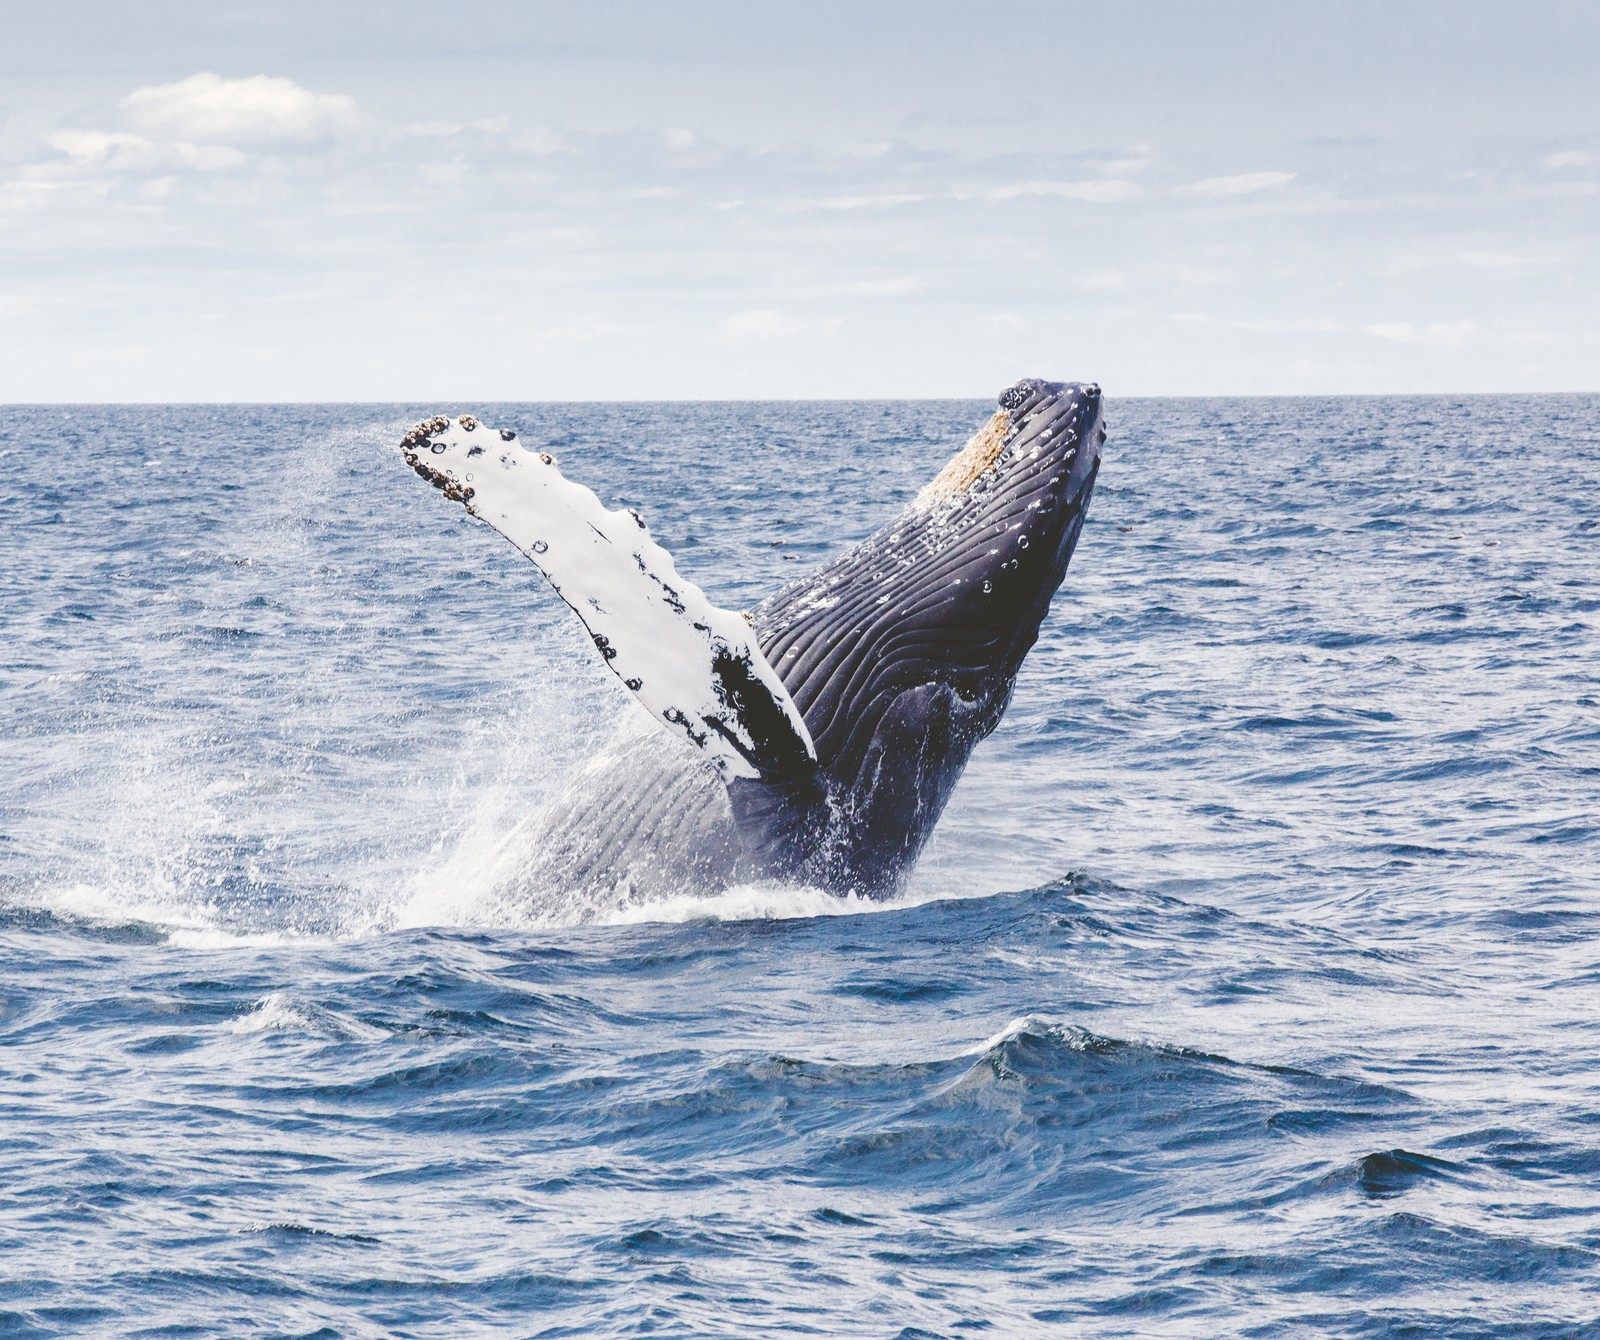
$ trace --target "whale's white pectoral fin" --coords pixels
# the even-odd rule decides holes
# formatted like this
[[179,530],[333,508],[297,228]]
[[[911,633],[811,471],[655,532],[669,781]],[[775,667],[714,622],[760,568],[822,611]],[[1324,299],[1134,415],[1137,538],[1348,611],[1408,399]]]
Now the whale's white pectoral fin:
[[607,666],[667,729],[697,746],[725,780],[815,776],[815,749],[804,720],[776,672],[766,661],[744,616],[714,606],[697,586],[677,573],[672,556],[652,540],[643,520],[631,510],[607,510],[592,491],[563,477],[549,455],[524,449],[511,431],[488,428],[465,414],[453,422],[441,417],[419,423],[401,443],[405,458],[416,472],[499,532],[537,565],[588,629]]

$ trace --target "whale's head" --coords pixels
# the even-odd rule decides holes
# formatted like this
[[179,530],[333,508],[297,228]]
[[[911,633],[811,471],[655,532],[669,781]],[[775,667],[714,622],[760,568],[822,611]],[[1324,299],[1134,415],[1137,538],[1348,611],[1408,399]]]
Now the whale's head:
[[855,882],[862,892],[881,893],[912,865],[975,744],[995,728],[1009,701],[1018,669],[1035,640],[1080,534],[1106,437],[1099,386],[1027,379],[1002,391],[994,414],[894,522],[818,572],[779,593],[755,611],[761,645],[806,719],[840,824],[851,827],[852,840],[837,847],[853,869],[829,872],[830,883]]

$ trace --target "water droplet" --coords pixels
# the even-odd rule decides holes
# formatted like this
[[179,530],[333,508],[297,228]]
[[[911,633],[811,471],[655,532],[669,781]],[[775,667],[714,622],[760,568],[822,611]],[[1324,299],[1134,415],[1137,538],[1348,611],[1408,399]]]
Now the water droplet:
[[431,444],[431,453],[437,455],[444,453],[447,449],[447,444],[441,442]]

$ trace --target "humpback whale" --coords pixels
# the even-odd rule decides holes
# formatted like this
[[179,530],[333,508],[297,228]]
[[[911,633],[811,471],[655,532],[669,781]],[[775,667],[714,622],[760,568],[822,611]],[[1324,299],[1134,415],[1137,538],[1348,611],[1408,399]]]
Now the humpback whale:
[[539,567],[586,626],[601,659],[664,729],[634,730],[532,821],[519,880],[532,888],[635,902],[760,879],[802,882],[840,893],[883,899],[903,885],[976,744],[997,726],[1078,541],[1099,466],[1105,430],[1099,386],[1025,379],[1001,392],[995,412],[895,520],[853,548],[742,614],[721,609],[678,571],[636,511],[606,509],[591,491],[561,475],[552,457],[468,416],[424,420],[401,443],[404,459],[421,477],[501,534]]

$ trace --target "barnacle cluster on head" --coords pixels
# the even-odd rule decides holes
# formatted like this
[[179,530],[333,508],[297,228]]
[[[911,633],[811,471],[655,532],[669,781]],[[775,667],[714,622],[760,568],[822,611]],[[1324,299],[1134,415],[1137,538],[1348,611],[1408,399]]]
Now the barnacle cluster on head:
[[1008,412],[1013,412],[1020,408],[1046,384],[1041,378],[1026,378],[1018,381],[999,395],[998,402],[1000,408]]
[[1011,415],[1002,407],[972,437],[967,443],[919,493],[916,500],[918,506],[929,507],[959,499],[986,473],[993,468],[1005,449],[1011,428]]

